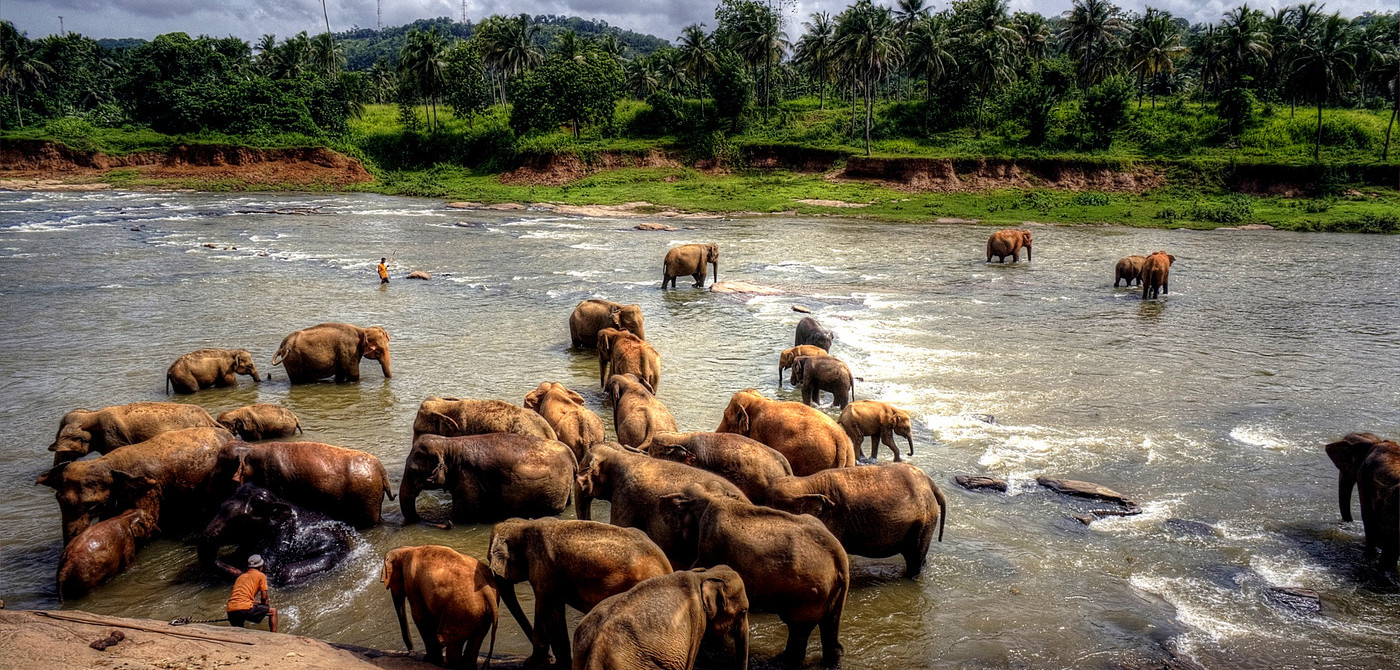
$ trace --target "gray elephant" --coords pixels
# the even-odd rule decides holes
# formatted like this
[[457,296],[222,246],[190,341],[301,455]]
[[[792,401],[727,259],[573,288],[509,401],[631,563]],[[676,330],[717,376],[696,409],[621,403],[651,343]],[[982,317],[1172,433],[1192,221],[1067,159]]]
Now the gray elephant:
[[108,407],[98,410],[76,409],[69,412],[62,418],[54,441],[48,448],[54,455],[55,464],[80,458],[90,452],[107,453],[119,447],[143,442],[165,432],[198,427],[215,427],[220,426],[207,411],[197,405],[162,402],[139,402]]
[[643,451],[654,458],[670,460],[718,474],[737,486],[755,504],[764,504],[770,484],[777,479],[793,475],[791,466],[782,454],[761,443],[741,435],[726,433],[693,432],[689,433],[661,432],[655,434]]
[[843,410],[854,397],[854,378],[846,364],[835,357],[826,356],[799,356],[795,358],[791,369],[790,382],[802,390],[803,403],[814,406],[820,404],[822,391],[832,393],[834,406]]
[[941,543],[946,517],[946,500],[940,489],[927,474],[908,463],[891,464],[826,470],[804,477],[787,477],[776,480],[769,489],[767,503],[771,507],[798,514],[810,514],[822,521],[849,554],[879,559],[901,554],[906,562],[905,576],[913,578],[921,571],[935,531]]
[[238,385],[236,375],[247,375],[257,382],[261,380],[250,353],[242,349],[211,349],[202,349],[182,355],[168,368],[166,378],[166,393],[170,392],[172,385],[175,392],[181,394],[192,394],[202,389],[214,387],[229,387]]
[[[576,467],[573,452],[561,442],[532,436],[503,433],[450,437],[427,434],[417,437],[406,460],[399,491],[401,509],[406,525],[419,522],[415,501],[421,491],[435,489],[448,491],[452,498],[452,520],[460,522],[489,522],[511,517],[533,518],[557,515],[565,509],[570,498]],[[451,523],[434,525],[450,527]]]
[[272,366],[282,365],[292,383],[308,383],[331,377],[339,382],[360,380],[359,364],[362,358],[377,360],[386,379],[392,377],[389,344],[390,337],[383,327],[377,326],[365,328],[343,323],[324,323],[289,334],[280,345],[272,360]]
[[[489,545],[488,562],[503,601],[533,644],[533,652],[525,665],[547,667],[552,646],[558,666],[566,668],[572,666],[565,610],[567,605],[586,614],[607,598],[627,591],[645,579],[672,573],[672,567],[665,555],[642,531],[589,521],[543,518],[535,520],[511,519],[495,525]],[[534,592],[535,614],[533,630],[518,601],[513,586],[527,580]]]
[[1326,446],[1326,452],[1338,470],[1338,501],[1343,520],[1352,522],[1351,495],[1353,488],[1358,488],[1360,496],[1360,509],[1367,553],[1379,551],[1379,565],[1383,571],[1395,572],[1400,551],[1400,445],[1369,433],[1353,433]]
[[829,353],[834,339],[834,334],[823,326],[812,317],[805,317],[798,322],[795,332],[794,346],[810,345],[818,347]]
[[718,282],[718,264],[719,248],[717,244],[687,244],[672,248],[667,252],[663,264],[663,277],[662,288],[666,289],[668,282],[671,288],[676,288],[676,279],[680,276],[688,275],[694,277],[694,288],[703,288],[705,280],[707,265],[713,264],[713,282]]
[[647,342],[626,331],[608,328],[599,332],[596,344],[599,357],[600,385],[606,385],[609,376],[632,374],[645,381],[653,389],[658,388],[661,371],[661,358],[658,352]]
[[828,354],[823,348],[812,345],[800,345],[783,350],[780,354],[779,371],[778,380],[780,390],[783,386],[783,375],[784,371],[792,367],[794,360],[799,356],[823,356]]
[[696,569],[650,578],[628,591],[603,601],[580,622],[574,637],[574,648],[578,651],[573,670],[626,670],[660,668],[671,670],[693,670],[702,640],[727,640],[734,651],[733,667],[746,670],[748,651],[748,599],[743,581],[739,574],[725,565],[707,569]]
[[414,423],[414,439],[427,433],[449,437],[495,433],[508,433],[533,436],[551,440],[557,439],[556,434],[546,419],[534,411],[496,399],[484,400],[430,397],[421,402]]
[[838,418],[838,422],[851,440],[858,458],[863,457],[863,442],[869,436],[872,444],[871,459],[876,459],[879,447],[882,443],[893,452],[894,461],[898,462],[902,460],[899,448],[894,443],[894,436],[898,435],[908,440],[908,455],[913,456],[912,421],[908,412],[881,401],[854,401],[845,407]]
[[260,403],[222,412],[215,418],[218,423],[244,440],[255,441],[288,437],[302,431],[298,418],[292,411],[279,405]]
[[606,328],[613,328],[627,331],[645,340],[644,320],[640,306],[636,304],[625,305],[601,299],[590,299],[579,302],[570,317],[569,324],[572,347],[576,349],[592,348],[596,346],[598,332]]
[[673,416],[665,406],[654,394],[652,387],[645,381],[632,374],[610,376],[604,390],[614,406],[614,427],[619,443],[631,447],[643,448],[657,432],[678,432],[678,426]]

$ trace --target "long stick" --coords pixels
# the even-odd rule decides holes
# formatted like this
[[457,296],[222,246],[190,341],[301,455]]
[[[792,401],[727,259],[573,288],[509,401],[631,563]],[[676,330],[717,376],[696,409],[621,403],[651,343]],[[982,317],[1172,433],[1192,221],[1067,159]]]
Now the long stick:
[[149,627],[140,625],[87,619],[48,611],[41,611],[35,610],[34,614],[49,618],[96,626],[125,628],[193,639],[252,646],[256,644],[255,642],[202,634],[184,631],[178,631]]

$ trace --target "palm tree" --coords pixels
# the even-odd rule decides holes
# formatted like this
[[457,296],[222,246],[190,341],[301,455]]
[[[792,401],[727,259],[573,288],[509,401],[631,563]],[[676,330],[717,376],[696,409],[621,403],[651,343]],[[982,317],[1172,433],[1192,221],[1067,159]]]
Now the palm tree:
[[1238,84],[1246,76],[1253,74],[1260,67],[1264,65],[1271,51],[1268,31],[1264,30],[1264,17],[1262,12],[1251,9],[1245,4],[1227,12],[1219,31],[1219,37],[1225,57],[1229,59],[1231,64],[1227,71],[1234,83]]
[[315,69],[325,76],[333,78],[339,73],[344,66],[346,61],[343,47],[336,42],[330,33],[323,33],[314,38],[312,43],[313,61]]
[[680,91],[683,93],[693,85],[688,76],[685,64],[685,53],[679,49],[666,49],[657,52],[657,70],[660,83],[670,92]]
[[259,72],[265,76],[271,76],[275,69],[277,42],[276,35],[268,33],[261,36],[255,46],[257,53],[255,66]]
[[555,37],[552,47],[553,53],[565,59],[583,62],[585,45],[578,37],[577,33],[572,30],[566,30]]
[[1189,49],[1196,67],[1200,74],[1202,87],[1218,95],[1222,83],[1227,78],[1229,66],[1219,31],[1215,25],[1205,25],[1191,36]]
[[835,27],[830,15],[824,12],[810,14],[810,21],[802,23],[805,33],[798,41],[794,50],[794,64],[813,81],[817,84],[819,95],[819,109],[824,109],[824,97],[826,86],[833,74],[833,62],[835,55]]
[[1012,24],[1021,38],[1025,57],[1032,61],[1043,59],[1048,53],[1051,32],[1048,21],[1041,15],[1033,12],[1016,12],[1012,17]]
[[930,11],[925,5],[925,0],[898,0],[895,10],[896,26],[900,36],[906,36],[921,21],[930,15]]
[[368,76],[370,84],[373,89],[376,102],[382,104],[386,98],[386,93],[392,90],[396,84],[396,79],[394,71],[382,57],[374,63],[368,70]]
[[762,80],[764,121],[767,121],[772,89],[772,67],[781,60],[791,46],[783,31],[780,17],[775,9],[751,1],[740,6],[733,32],[730,36],[731,46],[749,65],[755,73],[761,66],[763,74]]
[[638,58],[628,63],[625,68],[624,73],[626,85],[638,99],[644,99],[656,91],[660,86],[661,81],[655,58]]
[[[415,83],[423,98],[424,108],[432,129],[436,130],[438,125],[436,115],[437,99],[440,94],[444,79],[443,75],[446,65],[444,57],[447,46],[447,41],[435,26],[426,31],[412,30],[406,35],[405,43],[399,54],[399,72],[401,76]],[[429,116],[430,103],[432,112]]]
[[910,76],[924,79],[926,99],[931,99],[934,84],[945,76],[949,70],[958,66],[952,50],[956,39],[949,30],[946,22],[939,18],[930,16],[919,21],[910,32],[907,41],[907,64]]
[[1303,42],[1293,63],[1293,70],[1300,79],[1310,82],[1316,92],[1317,114],[1317,126],[1315,138],[1314,160],[1319,160],[1322,129],[1322,111],[1324,103],[1334,96],[1340,95],[1350,87],[1356,78],[1355,66],[1357,45],[1349,23],[1335,13],[1320,24],[1312,37]]
[[870,138],[873,116],[874,91],[876,82],[889,71],[898,67],[903,57],[903,45],[899,38],[892,11],[888,8],[877,6],[869,0],[858,0],[838,18],[837,35],[837,47],[845,62],[850,64],[853,75],[853,88],[858,83],[864,92],[865,114],[865,155],[870,155]]
[[[1138,76],[1138,104],[1142,107],[1142,92],[1144,80],[1149,78],[1154,81],[1159,74],[1174,72],[1176,58],[1187,52],[1187,48],[1181,44],[1182,36],[1179,29],[1169,14],[1148,7],[1144,14],[1132,25],[1127,44],[1127,54],[1131,64],[1130,68]],[[1152,105],[1155,110],[1155,87],[1152,94]]]
[[277,49],[275,53],[275,65],[274,69],[276,78],[296,78],[309,71],[314,58],[314,50],[311,39],[305,30],[286,40]]
[[1013,48],[1021,46],[1021,37],[1008,16],[1006,0],[969,0],[964,4],[959,5],[955,11],[957,22],[957,34],[963,53],[962,67],[967,71],[978,92],[977,136],[981,135],[986,103],[995,87],[1011,79],[1013,74],[1010,64],[1014,59]]
[[684,28],[679,38],[678,56],[682,71],[688,75],[699,90],[698,95],[702,100],[705,96],[703,88],[705,77],[714,71],[717,65],[717,56],[712,37],[704,32],[702,24],[692,24]]
[[17,31],[9,21],[2,21],[0,25],[0,84],[13,99],[19,125],[24,127],[20,103],[20,93],[25,90],[42,88],[47,85],[47,75],[54,72],[53,68],[35,55],[31,42]]
[[527,14],[514,17],[491,16],[478,26],[478,34],[483,41],[485,59],[499,74],[500,99],[503,107],[506,101],[505,88],[505,76],[513,77],[533,68],[543,61],[543,54],[537,44],[540,27],[532,22]]
[[1109,74],[1110,57],[1121,41],[1120,37],[1123,27],[1119,9],[1108,0],[1073,0],[1072,9],[1064,13],[1065,24],[1060,36],[1067,50],[1078,58],[1081,79],[1088,84],[1097,83]]

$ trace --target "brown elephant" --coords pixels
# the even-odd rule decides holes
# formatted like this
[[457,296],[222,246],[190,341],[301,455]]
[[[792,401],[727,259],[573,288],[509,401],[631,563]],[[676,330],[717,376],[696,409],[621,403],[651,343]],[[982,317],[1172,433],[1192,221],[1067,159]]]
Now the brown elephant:
[[783,350],[780,354],[779,371],[778,380],[780,389],[783,385],[783,374],[785,370],[791,368],[796,357],[801,356],[823,356],[828,355],[827,351],[819,346],[811,345],[800,345]]
[[1118,287],[1120,281],[1126,282],[1123,285],[1130,288],[1135,280],[1139,286],[1143,283],[1141,274],[1146,257],[1139,255],[1130,255],[1119,260],[1116,265],[1114,288]]
[[1019,262],[1019,253],[1021,249],[1025,249],[1028,262],[1032,260],[1032,233],[1028,230],[1013,230],[1009,229],[995,232],[987,241],[987,262],[991,263],[993,256],[997,257],[997,262],[1004,262],[1007,256],[1011,257],[1013,263]]
[[41,475],[36,483],[53,488],[60,507],[65,545],[94,522],[114,515],[127,508],[118,488],[121,479],[149,478],[154,481],[160,493],[149,510],[170,531],[207,521],[207,514],[223,500],[213,480],[221,448],[235,437],[219,426],[206,428],[190,428],[162,433],[148,440],[121,448],[95,459],[63,462]]
[[237,374],[247,375],[257,382],[261,380],[250,353],[242,349],[211,349],[202,349],[182,355],[168,368],[166,379],[166,391],[168,395],[172,386],[178,394],[191,394],[205,388],[237,386]]
[[574,349],[592,348],[596,346],[598,332],[606,328],[613,328],[630,332],[641,339],[645,339],[644,320],[640,306],[636,304],[625,305],[601,299],[589,299],[578,303],[569,320],[571,342]]
[[578,459],[582,459],[585,449],[606,439],[604,426],[600,418],[584,405],[584,397],[556,382],[544,382],[524,397],[524,407],[539,414],[553,430],[557,439],[570,447]]
[[363,451],[310,441],[248,443],[235,441],[224,445],[219,456],[219,478],[227,477],[233,484],[256,483],[296,504],[360,528],[376,526],[382,519],[381,498],[395,499],[385,468],[378,458]]
[[593,499],[610,500],[610,522],[613,526],[638,528],[654,541],[675,565],[689,565],[695,557],[695,537],[691,529],[681,525],[682,520],[663,507],[661,500],[663,496],[683,491],[691,483],[721,495],[748,501],[736,486],[716,474],[674,462],[652,458],[642,453],[604,443],[592,446],[581,465],[578,480],[583,493],[581,509],[587,509]]
[[648,579],[627,592],[605,600],[581,620],[574,637],[575,659],[573,670],[624,670],[658,668],[693,670],[702,640],[729,640],[734,650],[734,668],[746,670],[748,651],[748,599],[742,577],[726,565],[709,569],[688,570]]
[[433,434],[449,437],[495,433],[509,433],[533,436],[551,440],[557,439],[556,434],[546,419],[537,413],[501,400],[483,400],[429,397],[421,403],[414,422],[414,439],[424,434]]
[[822,391],[833,394],[833,405],[840,410],[846,407],[854,397],[854,378],[846,364],[833,356],[798,356],[793,361],[790,382],[796,387],[802,389],[803,403],[814,406],[820,404]]
[[[425,649],[427,662],[450,667],[475,669],[481,645],[489,631],[494,648],[494,633],[497,623],[498,587],[485,565],[444,545],[402,546],[385,554],[381,577],[382,584],[391,594],[405,646],[411,651],[413,646],[408,627],[404,604],[408,603]],[[487,665],[492,653],[488,650]]]
[[140,402],[107,407],[99,410],[74,409],[62,418],[54,441],[47,449],[54,452],[54,464],[79,458],[91,452],[107,453],[119,447],[146,441],[162,433],[186,428],[215,427],[219,425],[207,411],[197,405],[161,402]]
[[417,437],[406,460],[399,490],[399,500],[405,523],[410,524],[420,521],[415,502],[421,491],[432,489],[447,490],[452,496],[452,520],[460,522],[492,522],[511,517],[534,518],[560,514],[568,504],[577,467],[572,451],[559,441],[532,436],[503,433],[450,437],[428,434]]
[[60,557],[57,575],[58,591],[61,600],[77,599],[124,571],[135,561],[138,547],[157,531],[156,521],[150,512],[143,509],[130,509],[117,516],[92,524],[66,545]]
[[1174,256],[1167,254],[1163,251],[1156,251],[1145,258],[1140,275],[1143,289],[1142,299],[1157,299],[1159,295],[1168,293],[1169,268],[1174,262]]
[[804,476],[829,468],[848,467],[856,465],[856,455],[852,443],[840,426],[823,412],[798,402],[779,401],[765,398],[752,388],[734,394],[724,412],[722,420],[715,432],[740,434],[762,443],[776,450],[788,460],[794,474]]
[[1337,441],[1326,445],[1326,453],[1338,469],[1338,501],[1343,521],[1352,521],[1351,494],[1354,487],[1359,490],[1361,519],[1363,524],[1366,552],[1379,551],[1379,566],[1386,572],[1395,572],[1400,551],[1400,445],[1370,433],[1352,433]]
[[[589,521],[544,518],[536,520],[511,519],[495,525],[489,545],[488,562],[505,604],[533,644],[533,652],[525,665],[548,667],[551,646],[558,666],[565,668],[572,667],[565,608],[569,606],[586,614],[606,598],[625,592],[646,579],[672,573],[672,567],[665,555],[642,531]],[[533,630],[516,597],[514,585],[528,580],[534,594],[535,605]]]
[[632,374],[611,376],[604,390],[614,406],[614,426],[618,442],[629,447],[643,448],[656,433],[664,431],[675,432],[679,430],[675,419],[665,406],[654,394],[653,388],[645,381]]
[[632,374],[645,381],[653,389],[658,388],[661,369],[661,357],[650,344],[628,332],[610,328],[599,331],[596,346],[599,356],[600,385],[605,385],[609,376]]
[[849,554],[877,558],[902,555],[906,564],[904,576],[912,578],[921,572],[935,529],[941,543],[946,519],[946,500],[940,489],[927,474],[910,464],[890,464],[826,470],[806,477],[788,477],[775,480],[768,492],[768,506],[797,514],[809,514],[822,521]]
[[303,432],[297,416],[290,410],[279,405],[260,403],[222,412],[216,418],[217,423],[244,440],[253,441],[289,437],[299,432]]
[[669,282],[671,288],[676,288],[676,281],[679,276],[690,275],[695,281],[694,288],[704,288],[707,265],[713,264],[713,282],[718,282],[718,264],[719,248],[717,244],[687,244],[671,248],[665,256],[663,264],[663,279],[662,286],[664,290]]
[[807,515],[796,515],[713,493],[698,486],[690,486],[681,493],[665,496],[664,502],[684,516],[685,524],[696,529],[699,549],[693,567],[729,566],[742,577],[753,609],[775,613],[788,627],[788,639],[781,659],[788,669],[802,666],[812,630],[820,627],[823,665],[832,666],[838,663],[843,651],[839,638],[840,622],[850,584],[849,558],[838,540],[819,520]]
[[799,347],[804,345],[818,347],[824,352],[829,352],[835,337],[832,332],[824,327],[812,317],[804,317],[798,323],[795,330],[794,346]]
[[854,402],[844,408],[837,420],[853,444],[857,458],[863,457],[863,444],[866,437],[870,437],[872,445],[870,459],[877,459],[881,442],[892,451],[896,462],[902,461],[900,451],[893,439],[895,435],[905,437],[908,442],[908,456],[914,455],[912,436],[912,422],[909,413],[885,402],[865,400]]
[[791,466],[782,454],[764,444],[740,435],[725,433],[692,432],[688,433],[663,432],[655,434],[644,451],[654,458],[670,460],[718,474],[738,487],[753,502],[764,505],[769,485],[776,479],[793,475]]
[[364,328],[344,323],[324,323],[291,333],[281,343],[272,360],[272,366],[282,365],[292,383],[308,383],[331,377],[338,382],[350,381],[357,382],[360,378],[359,365],[362,358],[377,360],[386,379],[392,377],[389,344],[390,336],[381,326]]

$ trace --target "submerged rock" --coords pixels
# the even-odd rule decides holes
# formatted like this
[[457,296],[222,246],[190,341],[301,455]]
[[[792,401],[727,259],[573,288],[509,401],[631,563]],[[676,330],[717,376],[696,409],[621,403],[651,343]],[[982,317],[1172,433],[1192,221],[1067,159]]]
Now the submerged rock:
[[1216,535],[1215,530],[1212,526],[1204,523],[1177,518],[1173,518],[1164,522],[1163,526],[1166,531],[1172,535],[1178,537],[1211,537]]
[[430,280],[432,275],[430,273],[423,271],[413,271],[407,275],[408,280],[409,279]]
[[795,312],[807,314],[811,314],[812,310],[806,307],[799,305],[794,305],[790,308]]
[[1045,477],[1037,477],[1037,483],[1042,486],[1064,495],[1094,500],[1098,500],[1120,504],[1132,508],[1137,508],[1136,504],[1119,493],[1097,484],[1082,481]]
[[474,209],[482,207],[482,203],[476,202],[452,202],[447,204],[447,208],[458,209]]
[[955,477],[955,482],[960,486],[969,490],[979,490],[988,489],[1002,492],[1006,492],[1008,488],[1006,481],[986,476],[972,475],[959,475]]
[[665,224],[648,222],[644,222],[634,226],[634,229],[644,231],[674,231],[677,229]]
[[775,288],[744,282],[720,282],[711,285],[710,290],[717,293],[745,294],[760,295],[779,295],[784,292]]
[[1322,603],[1320,595],[1312,589],[1293,587],[1271,587],[1266,593],[1267,599],[1276,606],[1300,614],[1316,615],[1322,613]]

